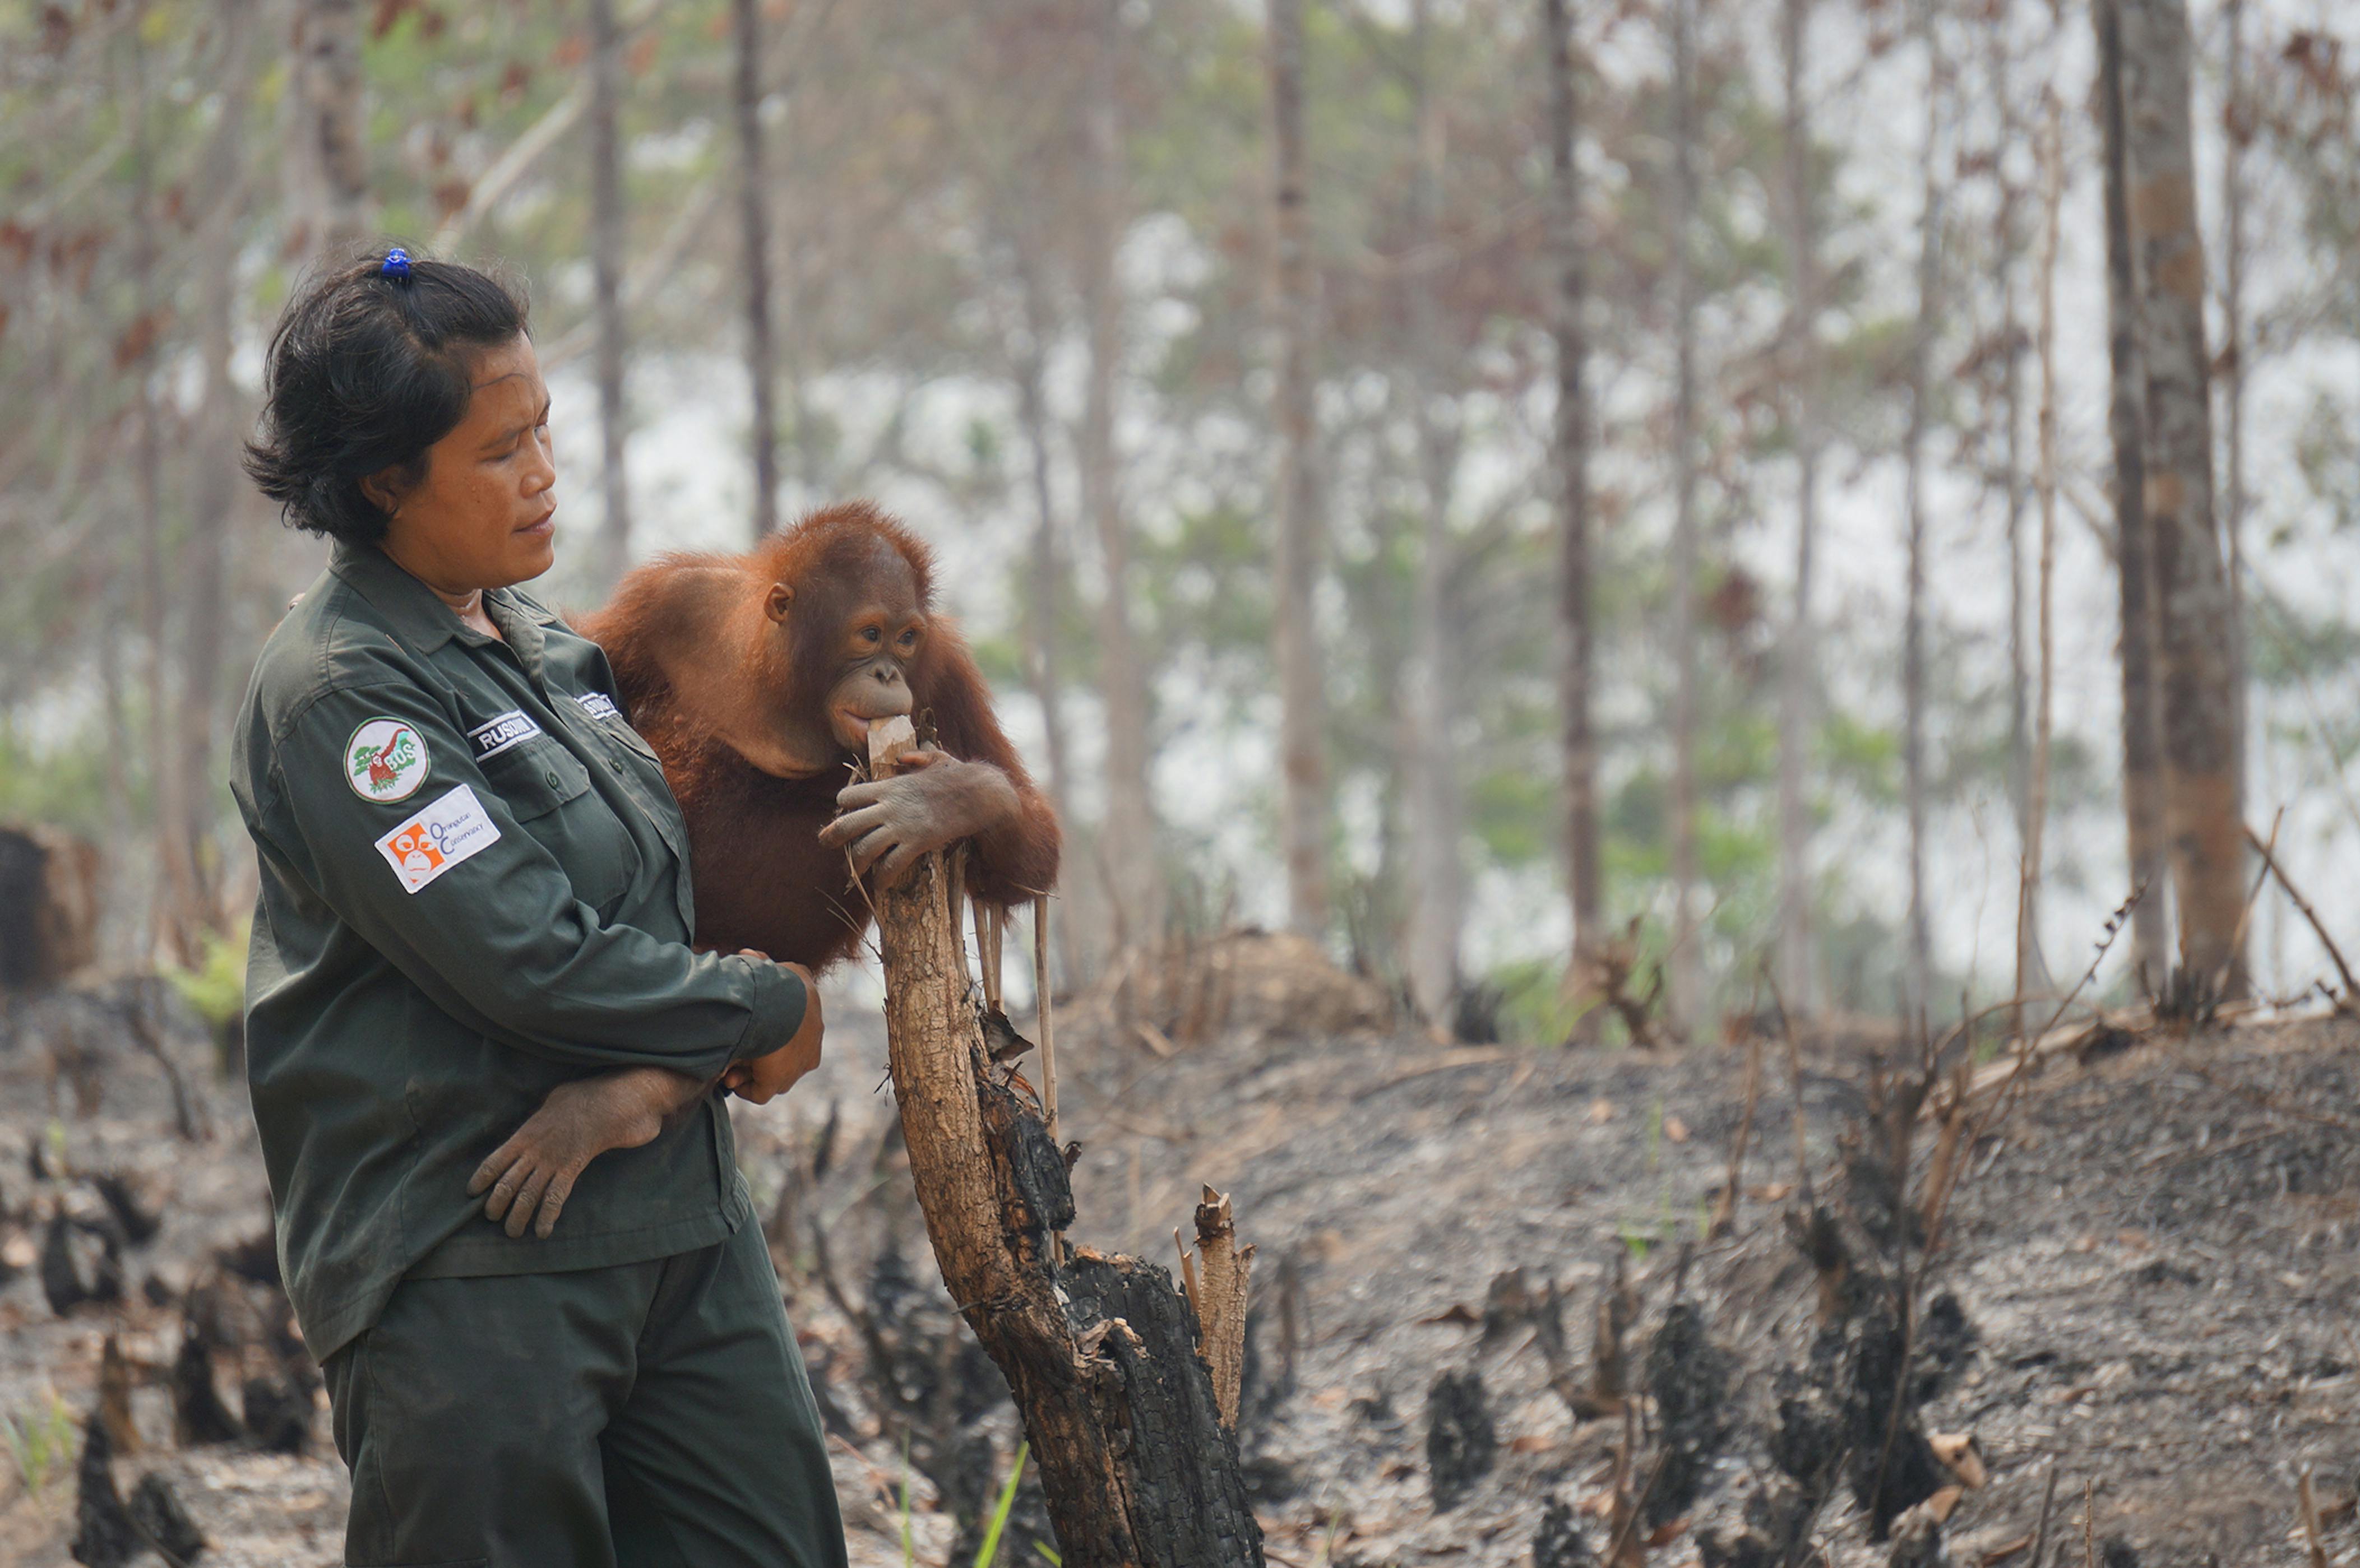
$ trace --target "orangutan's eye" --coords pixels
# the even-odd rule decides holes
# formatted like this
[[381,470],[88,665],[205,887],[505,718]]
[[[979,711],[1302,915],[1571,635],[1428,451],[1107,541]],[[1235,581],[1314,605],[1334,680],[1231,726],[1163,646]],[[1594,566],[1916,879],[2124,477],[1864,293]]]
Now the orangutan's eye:
[[916,630],[912,628],[903,632],[899,639],[901,647],[906,649],[913,648],[917,645],[918,637]]
[[874,646],[881,640],[881,629],[871,625],[862,628],[860,635],[865,643]]

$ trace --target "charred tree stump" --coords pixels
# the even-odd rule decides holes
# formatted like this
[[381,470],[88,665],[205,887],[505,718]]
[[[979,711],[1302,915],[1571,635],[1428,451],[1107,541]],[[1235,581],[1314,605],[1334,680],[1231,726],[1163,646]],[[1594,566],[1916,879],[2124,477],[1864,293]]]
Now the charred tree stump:
[[987,1050],[943,855],[935,853],[876,898],[891,1074],[918,1200],[946,1290],[1007,1380],[1022,1420],[1064,1562],[1075,1568],[1219,1568],[1263,1563],[1260,1532],[1246,1494],[1236,1440],[1223,1421],[1193,1312],[1163,1268],[1074,1246],[1060,1259],[1054,1236],[1074,1218],[1066,1165],[1032,1096],[1009,1069],[995,1069]]

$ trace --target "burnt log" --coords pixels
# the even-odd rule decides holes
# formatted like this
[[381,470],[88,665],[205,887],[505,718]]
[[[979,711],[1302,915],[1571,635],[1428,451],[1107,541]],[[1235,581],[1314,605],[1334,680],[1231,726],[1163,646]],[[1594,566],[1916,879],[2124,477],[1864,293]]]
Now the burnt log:
[[193,1563],[210,1544],[164,1475],[150,1471],[138,1481],[128,1504],[128,1515],[137,1533],[174,1567]]
[[122,1568],[138,1555],[144,1544],[121,1497],[112,1471],[113,1448],[104,1425],[94,1413],[85,1423],[82,1452],[78,1465],[74,1534],[68,1546],[72,1559],[92,1568]]
[[993,1064],[969,978],[951,875],[934,853],[877,898],[890,1071],[915,1190],[945,1284],[958,1309],[1007,1380],[1026,1432],[1063,1562],[1076,1568],[1231,1568],[1264,1561],[1235,1437],[1223,1421],[1195,1315],[1164,1269],[1064,1244],[1057,1235],[1074,1217],[1065,1164],[1037,1099],[1011,1071]]
[[100,864],[96,845],[71,834],[49,827],[0,826],[0,991],[40,991],[94,962]]
[[193,1318],[185,1322],[183,1338],[170,1375],[176,1443],[183,1447],[234,1443],[242,1435],[242,1427],[221,1399],[214,1379],[211,1339]]

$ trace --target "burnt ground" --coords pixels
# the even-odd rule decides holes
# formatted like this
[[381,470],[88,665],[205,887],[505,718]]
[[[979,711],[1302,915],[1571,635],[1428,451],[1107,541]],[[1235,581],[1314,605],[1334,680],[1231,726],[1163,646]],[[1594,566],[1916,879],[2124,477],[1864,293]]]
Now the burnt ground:
[[[1316,997],[1225,1003],[1232,1025],[1175,1047],[1170,1028],[1116,1031],[1102,1003],[1080,1004],[1059,1025],[1065,1136],[1081,1140],[1074,1238],[1169,1262],[1203,1181],[1233,1195],[1241,1238],[1259,1245],[1244,1438],[1273,1563],[1527,1564],[1546,1507],[1568,1504],[1578,1550],[1557,1525],[1544,1568],[1605,1551],[1603,1508],[1622,1421],[1574,1422],[1524,1319],[1483,1316],[1495,1275],[1562,1286],[1567,1343],[1586,1377],[1594,1318],[1618,1258],[1638,1304],[1626,1351],[1635,1382],[1674,1301],[1674,1277],[1718,1194],[1743,1105],[1742,1049],[1644,1053],[1450,1046],[1370,1026],[1338,981]],[[2084,1484],[2095,1497],[2094,1537],[2119,1537],[2145,1564],[2301,1563],[2296,1477],[2312,1470],[2330,1562],[2360,1561],[2349,1499],[2359,1465],[2360,1027],[2321,1019],[2139,1040],[2099,1060],[2048,1059],[1972,1158],[1921,1300],[1952,1295],[1965,1325],[1929,1312],[1909,1391],[1933,1388],[1909,1430],[1972,1434],[1990,1483],[1964,1495],[1941,1534],[1950,1561],[1974,1564],[2034,1531],[2053,1469],[2051,1536],[2081,1561]],[[176,1449],[164,1374],[181,1346],[183,1292],[224,1279],[217,1252],[260,1232],[264,1188],[240,1094],[205,1079],[208,1045],[182,1032],[169,1049],[196,1083],[208,1138],[181,1140],[155,1062],[116,1045],[95,1114],[82,1116],[37,1028],[0,1052],[0,1266],[24,1269],[0,1290],[0,1407],[22,1431],[56,1400],[75,1418],[93,1406],[102,1340],[115,1331],[137,1374],[131,1410],[148,1451],[115,1463],[123,1491],[151,1469],[172,1480],[223,1563],[334,1563],[345,1487],[320,1415],[300,1456],[240,1443]],[[781,1104],[738,1110],[748,1178],[773,1221],[792,1312],[836,1428],[837,1476],[858,1563],[922,1563],[972,1560],[956,1511],[1006,1474],[1013,1421],[949,1328],[893,1144],[880,1022],[848,993],[833,1006],[829,1065]],[[1789,1075],[1769,1051],[1733,1233],[1688,1250],[1687,1307],[1654,1364],[1687,1377],[1648,1406],[1648,1424],[1719,1430],[1663,1528],[1649,1563],[1696,1563],[1774,1481],[1782,1397],[1808,1399],[1820,1281],[1785,1228],[1797,1175]],[[51,1211],[99,1214],[88,1173],[117,1171],[164,1219],[152,1242],[121,1248],[127,1302],[52,1312],[34,1266]],[[1804,1045],[1804,1113],[1815,1192],[1842,1212],[1861,1274],[1879,1268],[1875,1244],[1852,1224],[1874,1195],[1844,1173],[1841,1145],[1864,1125],[1868,1066],[1857,1042]],[[75,1504],[71,1461],[56,1461],[38,1487],[1,1454],[0,1563],[62,1564]],[[231,1410],[247,1372],[271,1372],[269,1288],[227,1277],[247,1328],[218,1328],[213,1367]],[[1830,1563],[1885,1563],[1858,1499],[1839,1485],[1814,1524]],[[1446,1373],[1445,1491],[1439,1512],[1428,1436]],[[1036,1563],[1023,1506],[1000,1562]],[[38,1142],[53,1174],[35,1181],[27,1152]],[[94,1262],[104,1219],[74,1244]]]

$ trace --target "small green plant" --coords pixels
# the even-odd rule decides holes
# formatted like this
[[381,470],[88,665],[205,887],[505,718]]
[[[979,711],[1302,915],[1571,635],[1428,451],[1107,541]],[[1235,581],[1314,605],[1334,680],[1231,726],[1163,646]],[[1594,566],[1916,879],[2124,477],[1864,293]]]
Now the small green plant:
[[71,1455],[73,1439],[73,1422],[70,1410],[53,1389],[46,1391],[46,1410],[7,1416],[4,1424],[26,1490],[35,1494],[42,1490],[52,1473]]
[[913,1560],[912,1517],[911,1492],[908,1436],[905,1432],[901,1453],[901,1475],[899,1491],[901,1538],[903,1568],[912,1568]]
[[1008,1519],[1012,1510],[1018,1486],[1029,1453],[1029,1443],[1021,1441],[1013,1465],[996,1504],[974,1563],[974,1568],[991,1568]]
[[1047,1541],[1034,1541],[1034,1552],[1053,1568],[1062,1568],[1062,1557]]
[[193,969],[165,965],[162,974],[193,1012],[204,1022],[218,1051],[223,1071],[233,1069],[236,1032],[243,1021],[246,962],[250,925],[243,922],[232,933],[202,932],[200,959]]

